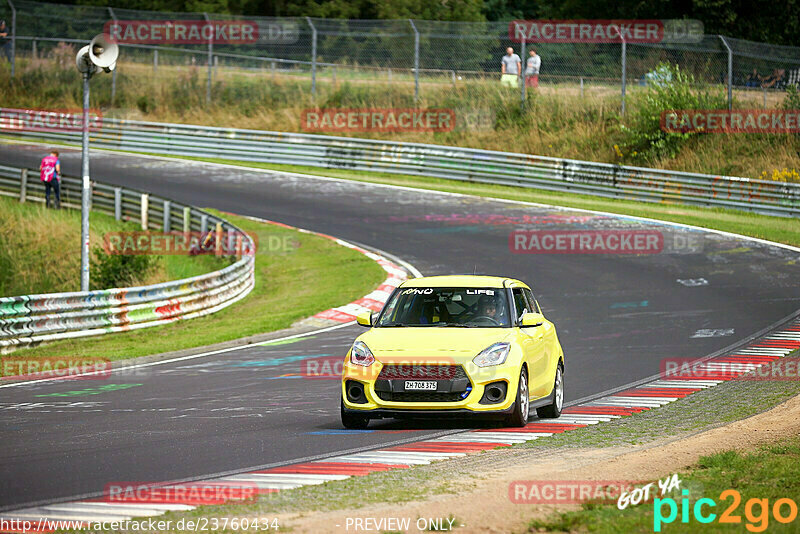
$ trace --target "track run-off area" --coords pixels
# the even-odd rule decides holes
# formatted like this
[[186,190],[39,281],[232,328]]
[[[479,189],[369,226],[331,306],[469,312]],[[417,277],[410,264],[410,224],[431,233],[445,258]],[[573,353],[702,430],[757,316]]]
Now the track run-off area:
[[[787,319],[800,308],[799,250],[732,235],[621,216],[444,193],[179,160],[92,151],[92,178],[145,191],[193,205],[266,219],[330,235],[389,253],[411,264],[425,275],[477,272],[518,278],[530,284],[546,316],[556,324],[566,357],[566,404],[599,396],[658,375],[666,359],[703,357],[721,351]],[[0,511],[100,494],[109,482],[198,480],[284,466],[438,438],[481,425],[467,421],[373,421],[367,431],[344,431],[339,421],[339,381],[305,379],[300,371],[304,360],[343,355],[362,328],[348,324],[271,344],[255,345],[144,367],[133,373],[114,375],[106,382],[117,385],[98,394],[81,394],[80,389],[96,387],[89,382],[51,381],[0,388]],[[0,145],[0,164],[37,168],[46,146],[5,144]],[[622,236],[636,250],[568,253],[565,248],[581,245],[581,236]],[[80,151],[62,149],[63,173],[79,175]],[[545,249],[560,238],[561,246]]]

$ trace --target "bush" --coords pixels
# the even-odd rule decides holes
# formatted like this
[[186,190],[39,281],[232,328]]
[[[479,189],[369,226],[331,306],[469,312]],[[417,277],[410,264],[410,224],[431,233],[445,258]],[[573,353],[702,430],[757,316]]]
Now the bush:
[[727,109],[727,101],[723,88],[711,90],[706,86],[695,82],[694,76],[683,71],[676,65],[661,63],[654,71],[661,74],[658,79],[649,85],[647,91],[636,99],[635,111],[631,115],[627,125],[621,126],[624,139],[622,152],[625,158],[644,163],[652,163],[659,158],[675,157],[684,143],[689,139],[702,133],[676,133],[666,132],[661,129],[662,112],[669,110],[715,109]]
[[153,112],[155,109],[155,101],[151,96],[147,95],[140,95],[136,101],[137,107],[142,113],[147,114]]
[[101,248],[96,246],[93,250],[94,259],[90,266],[90,277],[92,289],[105,289],[138,285],[144,277],[155,267],[155,262],[150,256],[142,255],[126,255],[108,254]]
[[781,105],[782,109],[787,110],[796,110],[800,109],[800,93],[795,85],[787,85],[786,90],[786,94]]

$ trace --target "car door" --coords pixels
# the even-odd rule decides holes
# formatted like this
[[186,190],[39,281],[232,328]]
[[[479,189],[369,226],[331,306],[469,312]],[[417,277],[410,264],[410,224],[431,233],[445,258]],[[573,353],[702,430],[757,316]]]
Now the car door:
[[[553,380],[548,371],[551,354],[549,339],[552,335],[553,325],[546,320],[543,324],[520,329],[530,337],[532,343],[530,351],[531,353],[528,365],[529,375],[528,380],[530,384],[531,398],[542,397],[549,394],[553,386]],[[541,313],[530,289],[526,288],[520,288],[527,309],[532,313]]]
[[[545,374],[546,364],[546,356],[542,339],[542,326],[537,327],[519,327],[520,336],[525,357],[528,367],[528,379],[531,398],[535,399],[548,394],[549,390],[543,385],[550,380],[545,381],[541,375]],[[512,293],[518,319],[522,314],[534,311],[525,295],[522,287],[514,287]]]

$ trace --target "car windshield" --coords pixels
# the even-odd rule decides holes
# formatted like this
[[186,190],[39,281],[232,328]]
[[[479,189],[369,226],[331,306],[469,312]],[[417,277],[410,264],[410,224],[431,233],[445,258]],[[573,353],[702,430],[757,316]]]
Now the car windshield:
[[399,289],[387,303],[376,326],[381,327],[426,326],[437,327],[510,327],[510,321],[506,293],[502,288],[463,288],[441,287],[427,288],[426,287]]

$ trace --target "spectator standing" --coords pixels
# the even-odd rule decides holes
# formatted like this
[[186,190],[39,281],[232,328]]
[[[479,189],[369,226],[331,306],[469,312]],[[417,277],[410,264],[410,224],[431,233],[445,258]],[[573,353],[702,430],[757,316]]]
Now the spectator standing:
[[40,165],[40,180],[44,183],[46,192],[46,207],[50,208],[50,199],[51,189],[54,189],[54,205],[55,209],[60,209],[60,184],[61,172],[59,156],[59,152],[53,150],[49,155],[43,158]]
[[6,24],[6,20],[0,20],[0,47],[5,55],[8,62],[11,63],[11,41],[9,37],[10,31]]
[[531,49],[529,58],[527,59],[526,72],[526,87],[538,88],[538,80],[541,63],[541,57],[537,53],[535,49]]
[[778,89],[783,88],[784,83],[785,69],[774,69],[771,75],[763,79],[762,88],[773,88]]
[[754,68],[752,73],[748,77],[746,80],[746,87],[758,87],[761,83],[763,79],[758,73],[756,68]]
[[501,85],[513,87],[518,87],[519,81],[521,74],[521,58],[516,54],[514,52],[512,47],[508,47],[506,51],[506,55],[502,57],[501,64]]

